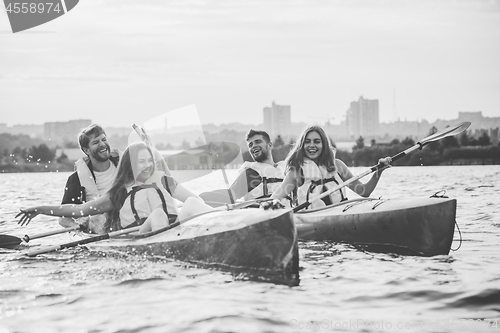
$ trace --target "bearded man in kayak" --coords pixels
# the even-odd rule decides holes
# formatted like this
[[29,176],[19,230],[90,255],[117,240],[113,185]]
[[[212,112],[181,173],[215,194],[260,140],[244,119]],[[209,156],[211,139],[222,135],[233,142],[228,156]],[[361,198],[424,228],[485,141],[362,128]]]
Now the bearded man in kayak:
[[[78,139],[80,148],[86,156],[75,162],[75,172],[69,176],[67,180],[63,197],[61,204],[81,204],[98,198],[108,192],[117,174],[117,167],[120,155],[120,152],[116,149],[111,150],[105,131],[100,125],[92,124],[79,132]],[[90,223],[89,228],[95,232],[100,233],[100,229],[99,225],[104,225],[105,216],[95,216],[91,218],[87,217],[76,219],[65,217],[60,218],[59,222],[62,226],[69,227],[73,226],[77,224]]]
[[272,143],[269,134],[264,131],[250,129],[246,136],[247,147],[250,154],[254,161],[248,162],[244,162],[240,169],[237,177],[229,189],[222,189],[211,192],[206,192],[199,195],[207,202],[215,206],[232,203],[243,196],[246,201],[250,200],[269,197],[279,186],[285,177],[283,160],[275,164],[272,154]]

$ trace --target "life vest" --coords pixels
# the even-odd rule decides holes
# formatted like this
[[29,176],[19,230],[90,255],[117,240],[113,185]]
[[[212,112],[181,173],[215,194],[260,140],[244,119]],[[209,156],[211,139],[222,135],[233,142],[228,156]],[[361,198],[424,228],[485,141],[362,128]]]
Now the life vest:
[[[310,199],[335,187],[343,182],[343,181],[337,171],[330,172],[323,166],[319,166],[311,160],[306,158],[302,167],[301,172],[304,182],[298,189],[297,194],[298,204],[304,203]],[[317,208],[326,206],[335,203],[347,200],[347,197],[345,192],[345,188],[343,188],[330,194],[320,200],[314,200],[308,208]]]
[[[96,177],[92,168],[92,165],[88,158],[83,158],[75,161],[75,171],[77,172],[80,183],[81,188],[83,188],[82,193],[82,201],[87,202],[98,198],[106,193],[110,189],[108,188],[100,193],[97,186],[96,181]],[[118,162],[120,157],[120,153],[117,149],[113,149],[111,153],[110,159],[109,159],[111,163],[110,168],[117,168]]]
[[[79,159],[75,164],[75,170],[77,173],[80,184],[79,192],[81,195],[79,199],[83,202],[91,201],[100,197],[101,196],[98,190],[93,172],[88,165],[83,159]],[[59,217],[59,224],[66,227],[75,225],[75,223],[81,225],[86,225],[91,232],[99,233],[100,229],[98,228],[94,229],[90,227],[90,219],[87,215],[86,217],[75,218],[71,217]]]
[[[140,225],[144,222],[152,211],[160,206],[169,218],[170,221],[174,221],[177,217],[178,213],[177,206],[172,197],[168,183],[168,177],[162,172],[157,171],[147,180],[143,184],[132,187],[129,191],[120,212],[120,223],[123,228],[127,228]],[[162,179],[164,179],[167,189],[162,186]]]
[[[77,173],[79,189],[76,183],[66,183],[72,185],[76,188],[71,189],[65,188],[73,193],[79,193],[79,201],[84,202],[94,200],[105,194],[109,189],[103,191],[104,193],[99,192],[96,182],[96,178],[90,162],[87,157],[79,159],[75,162],[74,169]],[[92,217],[82,217],[78,218],[68,217],[59,217],[59,224],[66,227],[73,226],[76,224],[87,226],[89,232],[101,234],[105,232],[104,228],[106,213],[102,214],[99,214]],[[111,167],[117,168],[120,156],[119,150],[113,149],[110,156]]]
[[90,201],[96,199],[100,196],[95,180],[95,178],[92,172],[87,164],[83,159],[79,159],[75,164],[75,168],[78,175],[80,181],[81,187],[85,188],[84,192],[85,201]]
[[250,200],[264,197],[268,197],[280,186],[283,181],[285,177],[284,172],[284,164],[282,160],[273,166],[267,163],[255,162],[246,162],[242,165],[241,170],[252,169],[256,171],[261,178],[260,184],[245,195],[245,200]]

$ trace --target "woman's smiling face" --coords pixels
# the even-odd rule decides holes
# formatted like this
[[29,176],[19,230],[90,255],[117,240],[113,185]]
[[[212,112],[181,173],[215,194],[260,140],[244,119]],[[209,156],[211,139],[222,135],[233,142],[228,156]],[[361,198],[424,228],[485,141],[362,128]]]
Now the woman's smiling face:
[[149,178],[152,174],[154,170],[154,161],[150,153],[147,149],[142,149],[138,152],[137,159],[137,169],[139,172],[138,177],[137,175],[137,180],[143,182]]
[[310,159],[313,160],[317,159],[321,154],[323,147],[321,138],[319,134],[315,131],[310,131],[306,136],[303,148],[305,156]]

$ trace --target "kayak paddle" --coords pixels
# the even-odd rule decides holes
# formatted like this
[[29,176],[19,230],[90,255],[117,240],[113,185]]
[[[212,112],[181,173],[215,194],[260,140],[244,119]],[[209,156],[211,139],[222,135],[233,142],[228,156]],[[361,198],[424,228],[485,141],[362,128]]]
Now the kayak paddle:
[[227,193],[228,190],[224,189],[220,189],[210,192],[204,192],[199,194],[200,198],[204,200],[206,204],[218,210],[234,210],[239,209],[246,208],[253,205],[272,200],[270,197],[254,199],[246,201],[230,203]]
[[126,234],[134,232],[139,230],[141,226],[136,226],[138,227],[134,227],[104,234],[84,239],[72,242],[62,244],[54,246],[47,247],[37,250],[28,252],[26,256],[32,257],[37,255],[54,251],[66,248],[74,247],[76,246],[108,239],[120,236]]
[[[48,247],[33,251],[28,252],[26,255],[32,257],[37,255],[59,250],[63,249],[77,246],[117,237],[127,234],[135,232],[140,230],[141,226],[136,227],[128,228],[104,234],[84,239],[54,246]],[[213,210],[207,211],[192,215],[181,221],[177,221],[163,228],[157,230],[153,233],[159,233],[171,229],[180,225],[181,224],[199,216],[218,211],[218,208]]]
[[26,235],[22,238],[14,236],[8,235],[0,235],[0,248],[12,248],[18,245],[23,241],[27,243],[28,242],[33,239],[41,238],[53,235],[65,233],[71,231],[80,230],[81,226],[76,226],[47,232],[33,235]]
[[[452,127],[450,127],[440,132],[437,132],[425,138],[418,142],[413,146],[391,157],[392,162],[398,160],[412,152],[418,149],[422,149],[426,145],[431,142],[437,141],[442,139],[448,137],[454,136],[461,133],[467,129],[471,124],[470,122],[464,122]],[[364,172],[351,178],[346,181],[323,193],[293,208],[293,212],[296,212],[302,209],[306,208],[314,201],[322,198],[334,192],[339,190],[344,187],[349,185],[354,182],[378,170],[388,167],[382,163],[378,164],[371,167],[371,168]]]
[[[240,148],[238,144],[222,141],[213,141],[207,144],[188,149],[173,155],[163,157],[154,146],[150,137],[143,128],[133,124],[132,127],[141,140],[147,145],[155,149],[159,155],[154,158],[161,159],[161,161],[157,161],[159,170],[164,171],[167,175],[171,175],[179,182],[183,183],[209,174],[216,170],[221,170],[227,187],[229,187],[225,166],[235,160],[240,155]],[[208,169],[198,169],[194,176],[185,174],[185,170],[171,169],[167,166],[175,165],[177,160],[186,158],[185,156],[200,154],[200,151],[203,151],[212,157],[212,166],[207,163]]]

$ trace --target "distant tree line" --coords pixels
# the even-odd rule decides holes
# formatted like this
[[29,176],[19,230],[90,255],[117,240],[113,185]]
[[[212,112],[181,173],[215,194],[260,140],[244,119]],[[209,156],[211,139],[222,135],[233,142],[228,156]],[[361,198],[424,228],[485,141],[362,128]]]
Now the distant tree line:
[[0,133],[0,172],[4,172],[45,171],[42,169],[48,169],[53,170],[54,168],[51,164],[55,156],[55,149],[51,148],[44,143],[43,140],[36,138],[35,139],[23,134],[13,135],[9,133]]
[[[394,165],[406,165],[410,166],[425,165],[471,164],[500,164],[500,144],[496,146],[492,145],[489,135],[484,131],[479,137],[473,137],[467,131],[457,136],[451,136],[428,144],[421,150],[417,151],[406,157],[395,162]],[[401,141],[397,139],[392,140],[389,144],[378,144],[372,139],[370,147],[365,146],[363,137],[359,137],[351,153],[344,152],[336,155],[345,162],[353,166],[366,166],[376,164],[379,158],[386,156],[393,156],[415,145],[415,141],[408,137]],[[437,132],[436,128],[432,127],[429,133],[431,135]]]
[[[74,168],[74,161],[68,161],[67,157],[64,153],[56,158],[56,150],[59,148],[70,149],[80,148],[77,141],[65,141],[61,147],[51,142],[47,142],[40,138],[33,138],[24,134],[20,134],[0,133],[0,172],[29,172],[52,171],[72,171]],[[238,142],[238,146],[245,143],[245,133],[232,130],[224,130],[219,133],[205,133],[205,141],[198,137],[192,144],[186,140],[177,145],[159,143],[154,146],[160,150],[181,150],[183,151],[209,144],[208,148],[217,152],[212,161],[216,164],[221,164],[227,159],[225,155],[236,155],[233,151],[229,152],[229,150],[235,150],[233,146],[224,145],[215,149],[210,145],[211,142],[224,142],[233,143]],[[123,151],[128,144],[128,135],[120,136],[116,134],[108,138],[112,148],[117,148]]]
[[[489,135],[485,132],[477,137],[472,135],[467,131],[456,137],[448,137],[438,141],[432,142],[419,151],[414,152],[405,158],[395,162],[394,165],[435,165],[458,164],[500,164],[500,145],[492,145]],[[7,133],[0,133],[0,172],[59,171],[73,171],[73,163],[67,160],[64,154],[56,159],[55,154],[58,147],[50,144],[39,138],[35,138],[22,134],[14,135]],[[378,143],[374,140],[370,140],[370,146],[366,145],[363,137],[359,137],[356,142],[351,152],[338,150],[336,156],[350,166],[368,166],[376,164],[379,158],[387,156],[393,156],[416,144],[414,140],[408,137],[402,140],[395,139],[388,143]],[[251,161],[252,159],[247,149],[245,139],[246,133],[227,129],[217,133],[205,133],[206,142],[223,142],[236,143],[240,147],[244,160]],[[272,152],[275,161],[284,160],[294,143],[293,138],[286,143],[279,134],[274,140]],[[180,145],[162,144],[155,146],[159,149],[174,149],[185,150],[197,147],[206,144],[199,138],[193,146],[185,140]],[[110,138],[110,142],[113,148],[118,148],[122,150],[126,147],[128,140],[127,136],[119,136],[115,135]],[[67,142],[63,148],[78,148],[78,143]],[[436,133],[436,128],[432,128],[429,134]]]

